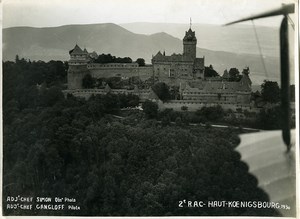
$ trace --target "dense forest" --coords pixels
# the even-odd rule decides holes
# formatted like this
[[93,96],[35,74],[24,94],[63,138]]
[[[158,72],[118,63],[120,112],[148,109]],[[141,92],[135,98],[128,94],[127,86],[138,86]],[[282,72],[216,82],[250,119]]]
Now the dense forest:
[[[92,96],[89,100],[79,99],[70,95],[64,96],[62,90],[66,81],[67,64],[59,61],[43,62],[32,62],[17,58],[15,62],[3,62],[3,135],[4,139],[3,152],[3,197],[4,214],[9,215],[80,215],[129,216],[216,215],[279,216],[278,212],[273,209],[245,208],[179,208],[179,200],[204,201],[222,200],[268,201],[268,197],[257,185],[257,179],[248,173],[248,166],[240,160],[240,155],[233,150],[239,143],[238,135],[242,130],[233,128],[219,129],[208,126],[190,126],[182,121],[180,114],[173,118],[176,123],[155,120],[165,118],[163,112],[151,114],[156,108],[148,102],[143,105],[144,111],[129,111],[125,117],[116,117],[124,107],[136,106],[138,102],[137,96],[117,95],[112,94]],[[66,210],[62,211],[26,211],[6,209],[6,196],[15,196],[20,194],[27,196],[63,196],[75,198],[81,210],[77,211]]]

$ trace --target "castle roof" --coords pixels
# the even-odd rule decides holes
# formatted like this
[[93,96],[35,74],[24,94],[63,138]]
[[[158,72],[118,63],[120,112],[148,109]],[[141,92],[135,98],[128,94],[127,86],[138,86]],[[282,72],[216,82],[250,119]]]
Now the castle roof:
[[256,96],[261,97],[261,93],[257,90],[254,94]]
[[249,74],[243,74],[242,79],[241,77],[240,83],[243,87],[245,89],[250,88],[251,90],[251,86],[252,82],[248,75]]
[[192,62],[193,60],[192,58],[187,56],[183,56],[182,54],[176,54],[174,53],[170,56],[162,55],[162,54],[160,51],[151,59],[155,61],[170,62],[180,62],[185,61]]
[[86,48],[84,48],[83,52],[87,54],[88,54],[88,52]]
[[85,54],[85,52],[76,44],[74,48],[75,49],[70,50],[69,52],[70,56],[72,53],[73,55],[78,54]]
[[187,30],[183,39],[185,41],[196,41],[197,39],[195,35],[195,31],[192,31],[192,30],[190,27],[188,31]]
[[152,58],[158,58],[163,57],[162,53],[160,51]]

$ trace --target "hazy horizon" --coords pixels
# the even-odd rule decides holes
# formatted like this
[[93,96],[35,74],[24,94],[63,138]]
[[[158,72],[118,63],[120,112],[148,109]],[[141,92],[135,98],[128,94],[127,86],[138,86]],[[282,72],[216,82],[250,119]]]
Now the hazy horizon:
[[[22,26],[16,26],[4,27],[1,29],[5,29],[21,27],[40,28],[51,28],[76,25],[87,25],[106,24],[115,24],[120,26],[130,24],[140,24],[144,23],[149,24],[163,24],[168,25],[166,24],[175,25],[185,25],[188,27],[189,27],[189,23],[177,23],[167,22],[169,23],[161,22],[140,22],[136,21],[138,22],[133,22],[115,23],[111,22],[85,23],[74,23],[66,24],[55,26],[30,26],[26,25]],[[202,25],[213,26],[217,26],[221,27],[224,25],[219,24],[201,23],[194,23],[192,24],[192,28],[193,30],[193,26]],[[241,23],[239,24],[234,24],[234,26],[239,27],[246,27],[253,26],[252,23]],[[278,29],[278,26],[269,26],[262,24],[255,24],[255,26],[260,27],[264,27]]]
[[[109,23],[121,24],[142,22],[153,23],[170,23],[189,24],[191,17],[193,24],[204,24],[221,25],[248,16],[280,7],[282,3],[298,3],[294,0],[225,0],[221,1],[217,0],[191,0],[187,1],[179,0],[154,0],[150,1],[126,0],[128,1],[120,0],[109,1],[99,0],[79,0],[75,1],[69,0],[62,1],[58,0],[48,1],[22,0],[11,0],[7,1],[3,1],[3,28],[26,26],[39,28],[44,27],[53,27],[76,24],[86,24]],[[255,25],[262,26],[274,27],[279,26],[281,16],[262,19],[255,21]],[[244,25],[251,25],[251,22],[243,22]]]

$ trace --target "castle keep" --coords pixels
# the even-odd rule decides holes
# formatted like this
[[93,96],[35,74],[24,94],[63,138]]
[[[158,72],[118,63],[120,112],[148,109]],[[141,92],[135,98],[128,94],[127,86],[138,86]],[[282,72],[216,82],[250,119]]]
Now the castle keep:
[[106,86],[106,89],[82,89],[82,81],[85,75],[89,74],[94,78],[122,77],[121,78],[137,77],[143,80],[151,78],[157,81],[164,82],[170,86],[175,86],[179,87],[180,98],[177,100],[171,100],[166,103],[171,108],[180,108],[180,106],[187,105],[196,109],[205,106],[209,106],[220,105],[225,108],[250,107],[251,87],[252,82],[249,77],[249,68],[244,69],[240,80],[230,80],[227,70],[223,76],[209,77],[205,77],[205,57],[198,58],[196,52],[197,39],[194,31],[190,28],[185,33],[183,40],[183,53],[168,55],[159,51],[156,55],[151,58],[152,65],[141,66],[137,63],[110,63],[100,64],[92,61],[98,55],[94,52],[90,54],[86,49],[82,50],[77,44],[69,53],[70,55],[68,75],[68,88],[67,93],[71,93],[75,95],[87,97],[92,94],[102,94],[110,92],[115,93],[131,93],[139,96],[142,101],[154,96],[151,88],[142,90],[136,86],[134,90],[118,89],[112,89]]
[[187,80],[200,79],[204,79],[204,58],[196,58],[196,48],[197,40],[194,32],[190,28],[185,34],[183,41],[183,54],[173,54],[170,56],[166,56],[164,52],[163,54],[159,51],[152,59],[152,63],[153,67],[154,75],[158,79],[167,83],[178,84],[181,80],[185,81]]
[[82,80],[85,75],[89,73],[87,66],[90,60],[90,58],[89,54],[85,48],[84,52],[76,43],[76,46],[70,52],[69,50],[70,59],[68,63],[69,64],[68,75],[68,89],[78,89],[82,88]]

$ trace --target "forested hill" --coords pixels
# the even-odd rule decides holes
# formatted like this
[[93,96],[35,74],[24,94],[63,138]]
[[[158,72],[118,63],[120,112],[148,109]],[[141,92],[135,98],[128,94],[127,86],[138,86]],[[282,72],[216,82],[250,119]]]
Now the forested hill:
[[[182,39],[184,31],[182,33],[182,37],[177,38],[169,34],[162,32],[149,35],[133,33],[120,26],[110,23],[103,24],[71,25],[56,27],[41,28],[25,27],[16,27],[3,29],[3,60],[13,60],[17,54],[21,57],[32,60],[42,60],[46,61],[53,60],[59,60],[64,61],[69,60],[68,51],[74,47],[76,43],[82,47],[86,47],[89,52],[96,51],[98,54],[107,53],[122,57],[130,57],[134,60],[141,57],[145,59],[147,63],[151,62],[152,55],[154,55],[159,51],[165,51],[168,56],[174,53],[182,53]],[[211,63],[217,71],[222,75],[224,70],[232,67],[236,67],[242,69],[246,66],[250,67],[252,81],[256,84],[261,84],[263,80],[266,76],[261,59],[258,55],[248,54],[242,54],[243,52],[237,49],[233,52],[215,51],[206,49],[198,48],[197,53],[198,57],[205,56],[205,62],[208,67]],[[279,58],[266,56],[265,61],[270,80],[277,80],[279,77]],[[203,42],[201,32],[197,42]],[[203,28],[200,32],[205,31]]]
[[[78,99],[69,94],[65,99],[60,89],[66,78],[67,65],[61,62],[29,62],[19,58],[14,62],[3,62],[3,136],[4,140],[3,151],[3,197],[21,195],[25,197],[74,197],[81,211],[64,210],[60,211],[39,210],[25,211],[18,209],[4,209],[4,215],[49,215],[114,216],[179,216],[183,215],[198,216],[214,215],[243,216],[279,216],[275,209],[243,208],[179,208],[179,200],[202,201],[224,200],[231,201],[268,201],[267,195],[257,187],[257,179],[248,173],[248,168],[240,159],[240,155],[233,150],[239,144],[238,134],[241,130],[231,129],[214,129],[208,125],[204,127],[194,127],[181,122],[185,119],[184,115],[177,114],[176,125],[161,123],[149,118],[144,112],[131,112],[123,119],[117,119],[110,115],[120,113],[120,108],[133,105],[134,97],[110,94],[94,96],[88,100]],[[7,202],[4,198],[1,206],[7,206]],[[167,111],[161,113],[168,116]]]

